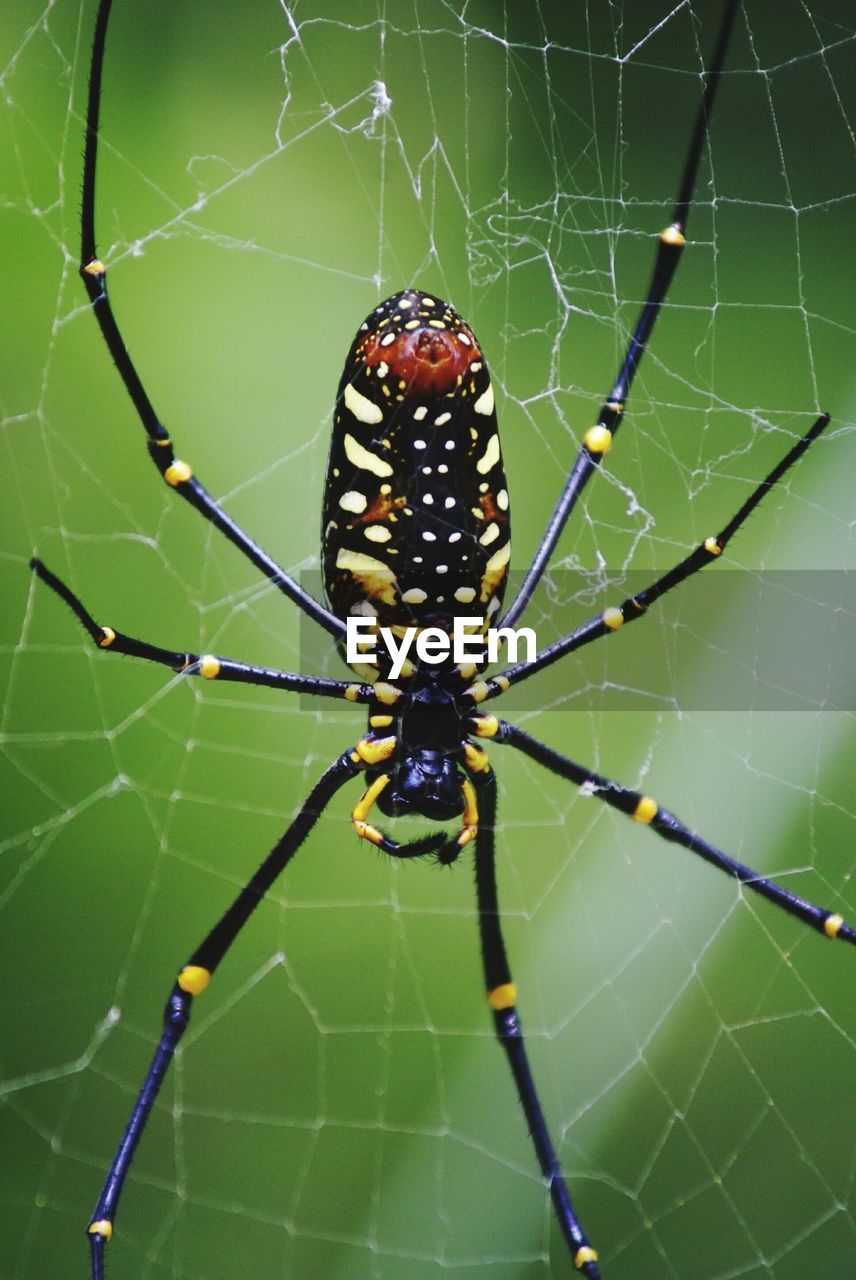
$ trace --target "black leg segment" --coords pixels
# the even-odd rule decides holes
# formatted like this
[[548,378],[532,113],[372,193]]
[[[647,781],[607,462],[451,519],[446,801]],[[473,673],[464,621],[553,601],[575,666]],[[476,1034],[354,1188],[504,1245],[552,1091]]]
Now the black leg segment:
[[495,776],[490,769],[472,776],[479,795],[479,826],[475,844],[476,886],[481,947],[488,998],[492,1009],[496,1034],[507,1056],[543,1175],[547,1182],[555,1213],[574,1265],[587,1280],[600,1280],[597,1257],[578,1219],[549,1134],[528,1062],[522,1030],[516,1007],[516,990],[508,963],[502,933],[495,870],[495,826],[497,802]]
[[328,768],[312,790],[293,822],[250,880],[181,970],[167,1002],[161,1038],[129,1121],[112,1163],[88,1227],[91,1252],[91,1280],[104,1280],[104,1247],[111,1237],[118,1204],[130,1165],[165,1076],[190,1017],[194,997],[205,990],[215,970],[254,910],[304,841],[326,805],[340,787],[360,771],[349,750]]
[[557,775],[566,778],[579,786],[586,785],[597,798],[652,829],[665,840],[678,844],[699,856],[826,937],[856,944],[856,929],[846,923],[840,914],[818,906],[796,895],[731,857],[685,826],[674,814],[662,808],[652,799],[582,766],[507,722],[499,721],[494,741],[512,745]]

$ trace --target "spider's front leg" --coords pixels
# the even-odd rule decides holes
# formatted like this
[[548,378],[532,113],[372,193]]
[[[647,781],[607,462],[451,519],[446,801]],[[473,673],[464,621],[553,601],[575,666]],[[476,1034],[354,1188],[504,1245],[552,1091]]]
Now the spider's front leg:
[[340,698],[357,703],[377,702],[385,697],[391,706],[397,699],[400,692],[391,685],[378,683],[373,686],[285,672],[272,668],[263,667],[215,655],[168,650],[97,623],[79,597],[38,558],[33,558],[29,564],[36,576],[67,604],[97,646],[106,651],[147,660],[168,668],[175,673],[281,689],[285,691]]

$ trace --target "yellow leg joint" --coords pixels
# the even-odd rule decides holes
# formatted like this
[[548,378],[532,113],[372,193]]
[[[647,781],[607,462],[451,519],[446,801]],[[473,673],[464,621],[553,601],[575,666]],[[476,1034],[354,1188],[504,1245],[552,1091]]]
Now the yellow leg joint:
[[580,1269],[589,1262],[596,1262],[598,1259],[598,1254],[592,1247],[587,1245],[580,1248],[577,1252],[574,1258],[574,1264],[575,1268]]
[[106,268],[101,260],[94,258],[82,268],[86,274],[96,277],[106,275]]
[[604,455],[610,450],[612,443],[612,434],[608,428],[601,423],[589,429],[584,435],[583,442],[588,451],[593,454]]
[[386,682],[381,681],[374,684],[373,689],[373,695],[380,703],[387,706],[391,706],[395,704],[401,696],[401,691],[394,686]]
[[202,676],[207,679],[215,679],[220,674],[221,666],[219,660],[213,655],[207,654],[201,656],[199,660],[199,669]]
[[354,829],[356,833],[361,839],[365,839],[377,846],[381,845],[383,841],[383,837],[379,830],[367,822],[357,819],[352,819]]
[[644,796],[640,799],[632,815],[635,820],[643,824],[649,824],[657,816],[658,808],[656,801],[650,797]]
[[489,759],[487,753],[482,749],[471,743],[466,743],[464,749],[464,759],[469,768],[478,773],[489,771],[490,767]]
[[621,609],[617,607],[607,607],[602,614],[602,619],[604,624],[609,630],[614,631],[620,629],[624,623],[624,618]]
[[176,459],[164,472],[164,478],[170,486],[175,487],[182,483],[186,483],[193,475],[192,469],[186,462]]
[[367,765],[375,765],[387,760],[395,751],[397,739],[393,736],[381,739],[375,739],[365,738],[356,743],[355,750],[358,758]]
[[97,1234],[102,1236],[107,1242],[111,1239],[113,1231],[113,1225],[111,1221],[107,1220],[99,1220],[91,1223],[87,1229],[88,1234],[94,1235]]
[[354,684],[350,684],[345,688],[344,695],[345,699],[355,703],[359,696],[361,686]]
[[722,549],[716,537],[708,537],[703,544],[705,551],[714,556],[720,556]]
[[499,722],[497,717],[493,715],[479,715],[475,720],[475,732],[478,737],[491,738],[497,735],[499,731]]
[[107,626],[101,628],[102,634],[101,639],[98,641],[99,647],[106,648],[111,646],[114,642],[116,638],[115,630]]
[[685,237],[681,230],[679,225],[672,223],[660,233],[660,239],[663,244],[679,247],[685,246]]
[[200,995],[209,985],[211,978],[211,972],[202,966],[188,965],[182,969],[177,979],[179,987],[186,992],[194,996]]
[[488,991],[488,1002],[494,1010],[499,1011],[515,1006],[517,997],[517,991],[516,986],[512,981],[500,985]]
[[831,938],[836,938],[840,930],[844,923],[843,917],[839,914],[830,914],[824,922],[824,931],[827,936]]
[[489,690],[488,684],[484,681],[476,681],[465,690],[465,695],[470,697],[474,702],[479,703],[483,701],[487,697]]

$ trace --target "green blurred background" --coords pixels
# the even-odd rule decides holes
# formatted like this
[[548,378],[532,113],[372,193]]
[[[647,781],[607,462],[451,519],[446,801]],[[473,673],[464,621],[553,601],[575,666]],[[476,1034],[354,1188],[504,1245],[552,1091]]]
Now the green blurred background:
[[[116,312],[144,380],[182,455],[256,539],[293,572],[314,571],[332,395],[355,327],[381,296],[412,284],[450,299],[474,325],[494,371],[514,515],[516,568],[525,568],[582,432],[594,419],[648,282],[654,233],[666,222],[719,5],[414,3],[116,3],[106,65],[97,230]],[[92,651],[70,615],[26,570],[34,550],[67,579],[104,623],[173,647],[212,651],[292,669],[302,661],[296,613],[159,483],[76,276],[82,122],[94,5],[6,0],[3,25],[2,240],[2,763],[2,1278],[86,1276],[83,1229],[157,1038],[160,1010],[177,968],[286,825],[315,776],[361,729],[358,712],[189,680]],[[110,1258],[111,1276],[368,1280],[542,1280],[569,1275],[512,1086],[483,1005],[470,867],[395,866],[357,843],[347,820],[357,792],[340,795],[201,1000],[130,1175]],[[500,884],[508,941],[542,1098],[583,1220],[600,1251],[605,1279],[835,1280],[854,1274],[854,1147],[856,1056],[853,959],[685,855],[496,748],[501,783]],[[683,264],[617,445],[560,547],[564,570],[533,612],[539,627],[578,590],[586,617],[597,568],[663,570],[725,521],[820,407],[835,423],[740,537],[728,559],[751,570],[854,567],[853,137],[853,8],[843,0],[783,1],[739,17]],[[591,710],[592,689],[622,676],[597,648],[540,702],[535,683],[516,717],[541,738],[657,797],[726,849],[825,905],[856,917],[853,715],[829,707],[797,713]],[[679,597],[646,623],[678,680],[707,663],[727,641],[728,612],[685,626]],[[803,625],[813,606],[803,578],[793,606]]]

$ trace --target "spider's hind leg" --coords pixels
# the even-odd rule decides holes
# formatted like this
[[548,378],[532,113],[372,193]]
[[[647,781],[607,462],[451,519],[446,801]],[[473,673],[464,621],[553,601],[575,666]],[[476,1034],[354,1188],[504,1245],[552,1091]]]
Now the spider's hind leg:
[[550,1137],[529,1066],[520,1020],[516,1008],[516,987],[512,979],[502,935],[495,870],[496,781],[493,771],[487,766],[472,776],[481,801],[481,820],[475,844],[476,887],[481,948],[488,1000],[493,1012],[496,1035],[507,1057],[543,1175],[547,1182],[556,1217],[575,1267],[588,1280],[600,1280],[597,1256],[577,1216]]

